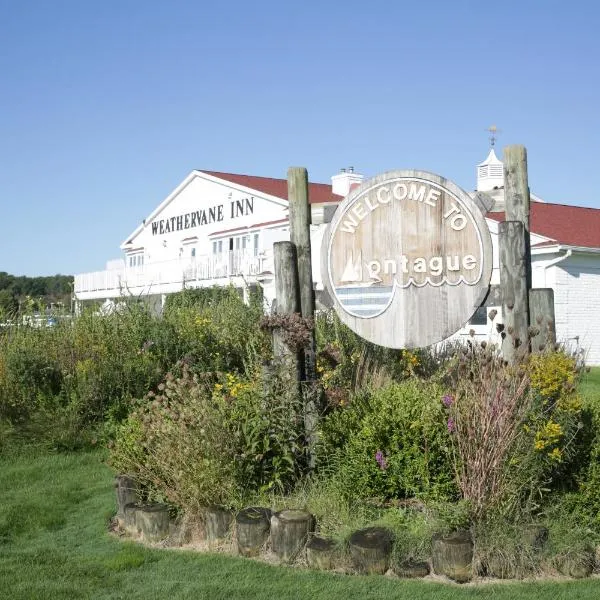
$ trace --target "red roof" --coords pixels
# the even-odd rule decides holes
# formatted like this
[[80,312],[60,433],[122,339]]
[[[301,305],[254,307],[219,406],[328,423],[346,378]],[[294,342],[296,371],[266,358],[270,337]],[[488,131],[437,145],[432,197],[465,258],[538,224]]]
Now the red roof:
[[[207,174],[233,183],[257,190],[275,197],[287,200],[287,180],[247,175],[208,171],[200,171]],[[334,202],[339,203],[343,198],[332,193],[331,185],[319,183],[309,183],[309,200],[310,204],[328,203]]]
[[[600,248],[600,209],[536,202],[531,202],[530,217],[531,232],[551,239],[563,245],[576,246],[594,248]],[[488,213],[487,217],[500,222],[505,219],[504,213]]]

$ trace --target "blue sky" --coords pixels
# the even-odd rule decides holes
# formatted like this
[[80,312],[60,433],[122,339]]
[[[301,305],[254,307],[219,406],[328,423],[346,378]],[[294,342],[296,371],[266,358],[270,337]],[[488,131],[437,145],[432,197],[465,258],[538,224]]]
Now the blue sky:
[[120,256],[119,244],[193,168],[285,178],[288,166],[307,166],[311,180],[324,182],[346,165],[368,176],[394,168],[420,168],[441,174],[468,190],[475,186],[475,165],[487,156],[487,127],[494,123],[502,130],[497,146],[520,143],[528,148],[530,189],[548,201],[600,208],[600,194],[597,189],[600,76],[600,7],[592,1],[416,2],[327,2],[207,2],[178,0],[28,1],[0,0],[0,199],[3,225],[0,240],[0,270],[29,276],[102,270],[107,259]]

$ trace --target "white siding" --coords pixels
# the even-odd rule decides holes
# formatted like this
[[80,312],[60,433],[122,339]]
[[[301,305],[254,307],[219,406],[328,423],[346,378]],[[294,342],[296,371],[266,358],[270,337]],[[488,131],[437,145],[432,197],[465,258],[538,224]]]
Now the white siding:
[[600,365],[600,287],[600,266],[597,261],[569,260],[551,268],[555,273],[555,309],[557,333],[557,339],[565,343],[574,350],[579,349],[585,351],[586,363],[590,365]]

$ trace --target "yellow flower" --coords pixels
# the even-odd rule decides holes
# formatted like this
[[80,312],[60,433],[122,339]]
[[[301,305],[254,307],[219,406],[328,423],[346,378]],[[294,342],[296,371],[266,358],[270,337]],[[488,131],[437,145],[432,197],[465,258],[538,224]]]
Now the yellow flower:
[[548,457],[552,460],[557,462],[561,462],[562,458],[562,453],[559,448],[554,448],[548,455]]

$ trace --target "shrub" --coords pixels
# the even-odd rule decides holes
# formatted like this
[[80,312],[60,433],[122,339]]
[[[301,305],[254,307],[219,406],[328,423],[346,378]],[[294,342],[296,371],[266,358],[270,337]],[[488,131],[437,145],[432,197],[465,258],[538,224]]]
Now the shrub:
[[447,499],[455,496],[456,492],[450,457],[450,450],[443,409],[439,401],[441,389],[436,383],[421,381],[414,378],[372,392],[357,395],[348,407],[336,410],[323,421],[321,434],[322,438],[321,458],[324,468],[332,469],[336,480],[347,497],[407,498],[414,497]]
[[575,362],[562,352],[551,352],[532,356],[508,366],[491,346],[472,344],[461,352],[450,368],[448,393],[441,399],[448,412],[447,424],[455,451],[455,466],[462,495],[471,504],[475,518],[480,520],[495,512],[510,515],[530,514],[539,510],[547,493],[568,485],[567,476],[577,461],[577,435],[580,428],[581,403],[574,389]]
[[110,435],[116,425],[128,415],[132,408],[132,399],[141,397],[150,390],[155,390],[168,371],[185,362],[196,372],[226,371],[236,373],[252,370],[259,361],[265,339],[258,326],[261,310],[257,301],[247,307],[234,289],[223,288],[194,296],[187,293],[175,294],[163,316],[156,316],[143,304],[131,299],[124,301],[110,314],[101,314],[90,308],[71,321],[61,321],[53,328],[14,326],[0,332],[0,416],[19,429],[19,435],[45,442],[54,447],[77,447],[96,436],[99,429]]
[[276,373],[276,383],[271,379],[267,393],[263,393],[263,382],[259,376],[250,379],[231,374],[195,374],[184,364],[178,377],[169,374],[157,393],[150,392],[119,429],[111,454],[111,462],[118,471],[133,474],[146,488],[149,494],[166,500],[188,513],[197,514],[201,507],[215,504],[241,507],[250,495],[268,491],[286,492],[293,486],[302,472],[305,460],[302,436],[303,423],[297,402],[284,373]]

